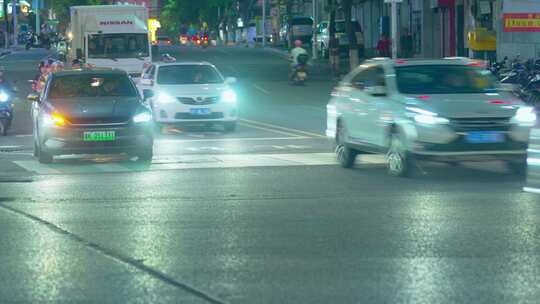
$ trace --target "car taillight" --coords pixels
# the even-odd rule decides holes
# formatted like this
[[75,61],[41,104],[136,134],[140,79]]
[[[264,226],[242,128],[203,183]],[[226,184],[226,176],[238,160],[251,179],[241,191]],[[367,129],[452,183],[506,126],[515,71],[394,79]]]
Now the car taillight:
[[507,105],[512,104],[514,103],[510,101],[498,100],[490,100],[489,102],[490,104],[501,105]]

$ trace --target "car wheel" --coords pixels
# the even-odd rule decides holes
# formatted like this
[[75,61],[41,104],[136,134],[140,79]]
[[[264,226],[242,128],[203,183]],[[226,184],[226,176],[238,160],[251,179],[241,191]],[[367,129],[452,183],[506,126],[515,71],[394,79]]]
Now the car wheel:
[[404,177],[412,176],[416,168],[416,163],[413,157],[407,150],[403,139],[403,135],[395,132],[391,136],[390,141],[390,145],[389,149],[387,153],[387,169],[389,174],[393,176]]
[[227,132],[231,132],[235,131],[237,123],[235,122],[225,122],[223,126],[225,131]]
[[151,146],[152,147],[147,147],[143,149],[137,153],[138,161],[141,162],[151,162],[153,157],[153,147]]
[[33,156],[35,157],[38,157],[39,153],[38,149],[38,145],[35,139],[34,140]]
[[45,151],[41,148],[41,145],[38,145],[37,149],[38,147],[37,155],[39,163],[44,164],[49,164],[53,162],[53,155]]
[[527,171],[527,164],[526,160],[518,160],[514,161],[508,161],[506,164],[509,170],[513,173],[519,176],[525,176]]
[[353,149],[347,146],[346,141],[348,137],[348,132],[346,127],[343,122],[338,122],[336,138],[336,146],[335,151],[337,159],[340,164],[343,168],[349,168],[353,167],[356,157],[358,153]]

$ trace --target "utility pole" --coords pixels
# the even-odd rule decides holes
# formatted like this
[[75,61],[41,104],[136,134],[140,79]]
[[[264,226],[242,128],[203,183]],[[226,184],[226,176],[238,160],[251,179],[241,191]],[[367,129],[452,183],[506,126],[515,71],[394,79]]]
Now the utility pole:
[[398,44],[399,41],[397,36],[398,34],[398,27],[397,4],[402,2],[402,0],[386,0],[383,2],[392,4],[391,5],[391,52],[392,58],[397,58]]
[[9,25],[7,9],[7,2],[8,1],[4,0],[3,3],[4,24],[4,47],[7,49],[9,46]]
[[262,0],[262,47],[264,48],[266,45],[266,0]]
[[39,35],[40,33],[40,1],[42,0],[35,0],[35,18],[36,30],[36,34]]
[[312,58],[317,60],[318,56],[317,33],[318,18],[317,17],[317,1],[319,0],[312,0],[312,13],[313,17],[312,44]]
[[13,27],[13,45],[16,46],[17,46],[18,42],[18,38],[17,19],[17,0],[12,0],[12,9]]

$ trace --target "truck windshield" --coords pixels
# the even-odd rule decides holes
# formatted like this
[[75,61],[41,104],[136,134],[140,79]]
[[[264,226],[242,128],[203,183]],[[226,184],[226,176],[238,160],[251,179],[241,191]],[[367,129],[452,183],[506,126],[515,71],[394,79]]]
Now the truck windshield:
[[88,44],[88,58],[128,58],[149,57],[149,52],[148,38],[146,33],[128,34],[123,33],[121,34],[99,34],[89,35]]

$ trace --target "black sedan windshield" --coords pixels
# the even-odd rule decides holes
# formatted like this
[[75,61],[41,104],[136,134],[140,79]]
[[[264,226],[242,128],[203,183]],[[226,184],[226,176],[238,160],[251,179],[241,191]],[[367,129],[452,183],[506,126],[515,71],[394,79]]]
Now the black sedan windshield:
[[53,78],[48,95],[49,98],[61,98],[110,96],[111,97],[133,97],[137,96],[137,92],[127,76],[117,75],[66,75]]

